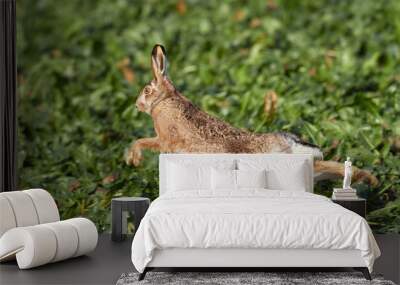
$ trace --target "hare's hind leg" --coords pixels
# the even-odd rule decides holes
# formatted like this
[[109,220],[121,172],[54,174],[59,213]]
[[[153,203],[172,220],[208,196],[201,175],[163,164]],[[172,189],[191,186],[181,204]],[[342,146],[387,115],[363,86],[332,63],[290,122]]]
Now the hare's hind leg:
[[[321,161],[317,160],[315,161],[314,162],[314,173],[323,173],[335,175],[339,176],[343,176],[344,174],[344,164],[333,161]],[[363,181],[363,180],[367,182],[373,186],[376,186],[379,182],[375,176],[369,172],[365,170],[363,170],[353,166],[352,168],[353,172],[353,176],[352,179],[354,182],[357,181]]]
[[160,143],[158,137],[153,137],[155,138],[147,138],[139,139],[133,143],[131,145],[127,152],[125,154],[125,160],[128,165],[133,164],[134,166],[138,166],[139,165],[141,160],[142,160],[142,150],[145,149],[149,149],[159,151],[160,149]]

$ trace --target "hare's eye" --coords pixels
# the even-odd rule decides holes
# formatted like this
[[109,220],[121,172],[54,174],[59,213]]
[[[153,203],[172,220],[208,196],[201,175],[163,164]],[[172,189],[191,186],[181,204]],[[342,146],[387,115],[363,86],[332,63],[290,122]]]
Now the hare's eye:
[[147,85],[144,89],[144,91],[143,91],[145,95],[147,95],[151,94],[151,88],[148,86]]

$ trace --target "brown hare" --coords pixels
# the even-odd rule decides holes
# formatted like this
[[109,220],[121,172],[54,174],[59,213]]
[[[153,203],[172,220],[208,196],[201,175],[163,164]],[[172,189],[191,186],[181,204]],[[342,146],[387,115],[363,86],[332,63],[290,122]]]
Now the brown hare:
[[[148,113],[153,119],[156,136],[151,138],[144,138],[136,140],[130,147],[125,155],[126,163],[138,166],[142,158],[142,149],[150,149],[156,151],[174,153],[308,153],[313,155],[315,159],[314,166],[314,173],[327,177],[336,177],[343,176],[344,170],[344,164],[331,161],[322,161],[323,155],[319,147],[303,141],[295,135],[283,132],[262,134],[249,132],[235,127],[202,111],[176,90],[167,75],[167,61],[165,49],[160,45],[155,45],[152,51],[151,60],[153,74],[154,78],[141,92],[136,102],[136,106],[140,111]],[[353,180],[359,180],[363,179],[374,185],[377,184],[377,179],[368,172],[353,167]]]

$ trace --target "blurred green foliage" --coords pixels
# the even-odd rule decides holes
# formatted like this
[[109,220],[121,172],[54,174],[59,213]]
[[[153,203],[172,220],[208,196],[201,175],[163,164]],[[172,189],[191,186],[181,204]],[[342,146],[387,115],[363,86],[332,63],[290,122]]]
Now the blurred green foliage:
[[[44,187],[56,197],[63,219],[81,214],[95,221],[100,230],[109,230],[110,198],[123,195],[156,198],[158,194],[157,154],[146,152],[146,158],[139,168],[127,167],[123,160],[124,150],[134,139],[154,135],[151,118],[135,109],[134,102],[141,88],[151,79],[150,53],[155,42],[166,46],[170,62],[170,77],[180,91],[203,109],[239,127],[261,132],[290,131],[323,148],[326,159],[341,161],[350,155],[359,167],[371,170],[381,181],[376,189],[361,183],[356,185],[360,196],[368,198],[368,221],[376,232],[400,232],[400,16],[400,1],[357,0],[353,1],[211,1],[189,0],[184,1],[74,0],[63,1],[45,0],[17,0],[18,41],[19,135],[19,188]],[[273,89],[278,95],[278,107],[274,117],[266,117],[263,109],[265,93]],[[332,187],[340,185],[340,181],[317,183],[316,192],[330,196]]]

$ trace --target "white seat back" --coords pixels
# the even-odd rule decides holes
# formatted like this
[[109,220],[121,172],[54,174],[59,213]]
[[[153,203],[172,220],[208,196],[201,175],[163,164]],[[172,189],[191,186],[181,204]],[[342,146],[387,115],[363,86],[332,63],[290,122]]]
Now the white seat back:
[[59,221],[60,219],[57,206],[51,195],[46,191],[42,189],[28,189],[30,190],[5,192],[0,193],[0,238],[7,230],[17,227],[33,226],[34,225]]

